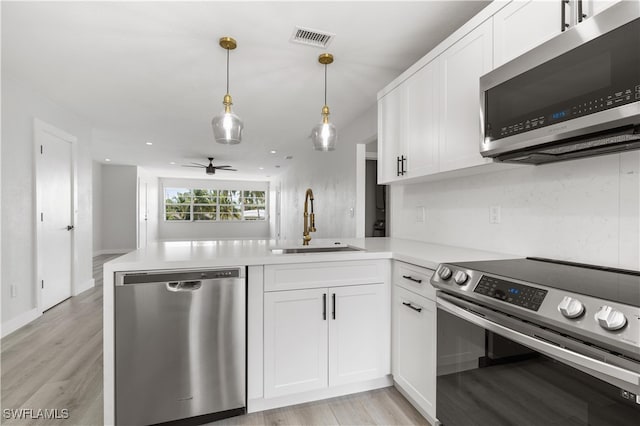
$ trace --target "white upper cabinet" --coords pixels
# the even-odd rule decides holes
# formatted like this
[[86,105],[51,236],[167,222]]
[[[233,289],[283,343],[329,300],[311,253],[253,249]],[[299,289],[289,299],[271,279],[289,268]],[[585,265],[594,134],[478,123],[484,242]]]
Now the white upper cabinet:
[[439,127],[440,121],[438,106],[438,72],[437,61],[433,61],[414,74],[403,86],[405,93],[405,139],[406,143],[405,150],[405,176],[409,178],[438,172]]
[[481,165],[492,161],[482,157],[479,152],[481,134],[480,109],[480,98],[479,77],[492,70],[493,45],[491,20],[487,20],[444,52],[439,59],[441,80],[440,84],[441,96],[441,121],[439,145],[439,171],[441,172]]
[[378,101],[378,140],[379,154],[377,163],[378,165],[378,181],[381,183],[389,183],[400,179],[400,156],[404,146],[403,132],[404,128],[403,124],[402,116],[404,101],[404,93],[401,86],[388,93]]
[[532,49],[562,32],[561,11],[561,1],[551,1],[530,0],[526,1],[514,1],[510,3],[494,15],[494,54],[495,68]]
[[570,28],[600,13],[620,0],[570,0],[566,1],[514,0],[494,15],[494,66],[497,67],[517,57],[559,34],[565,29]]

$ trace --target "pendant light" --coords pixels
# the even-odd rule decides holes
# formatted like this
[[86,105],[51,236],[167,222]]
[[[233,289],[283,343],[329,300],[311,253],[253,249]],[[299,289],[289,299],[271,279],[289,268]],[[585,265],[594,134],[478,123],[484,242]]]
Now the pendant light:
[[324,53],[319,56],[318,60],[320,64],[324,65],[324,75],[325,79],[324,86],[324,105],[322,109],[322,122],[314,127],[311,133],[311,137],[314,149],[318,151],[334,151],[337,138],[337,131],[335,126],[329,122],[329,108],[327,104],[327,65],[332,63],[334,59],[332,54],[328,53]]
[[241,142],[243,126],[242,120],[235,114],[231,111],[232,99],[229,93],[229,51],[235,49],[237,46],[236,40],[231,37],[222,37],[219,41],[220,46],[227,50],[227,68],[226,72],[227,80],[226,93],[223,99],[224,110],[222,114],[213,118],[212,125],[214,135],[216,142],[223,144],[237,144]]

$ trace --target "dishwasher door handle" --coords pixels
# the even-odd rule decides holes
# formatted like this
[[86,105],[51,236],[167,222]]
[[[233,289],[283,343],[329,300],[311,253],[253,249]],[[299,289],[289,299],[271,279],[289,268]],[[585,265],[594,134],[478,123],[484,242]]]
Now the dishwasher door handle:
[[166,283],[167,290],[174,292],[186,292],[195,291],[201,288],[202,282],[200,281],[182,281],[178,282],[170,282]]

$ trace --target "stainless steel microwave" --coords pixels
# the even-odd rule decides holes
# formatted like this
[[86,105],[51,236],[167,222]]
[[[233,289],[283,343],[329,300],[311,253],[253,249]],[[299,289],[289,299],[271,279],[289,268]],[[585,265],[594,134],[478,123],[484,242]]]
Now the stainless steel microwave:
[[621,2],[480,78],[481,115],[483,135],[480,148],[481,155],[505,162],[539,164],[618,152],[640,148],[640,1]]

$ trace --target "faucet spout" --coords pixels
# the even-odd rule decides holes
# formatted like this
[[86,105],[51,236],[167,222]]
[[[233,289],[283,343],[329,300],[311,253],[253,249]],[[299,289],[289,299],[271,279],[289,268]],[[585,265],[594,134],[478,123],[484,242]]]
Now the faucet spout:
[[[311,240],[310,232],[316,232],[315,223],[315,216],[313,207],[313,203],[314,197],[311,188],[308,188],[305,193],[304,212],[304,218],[303,241],[303,245],[309,245],[309,241]],[[311,204],[311,211],[309,214],[308,206],[310,200]]]

